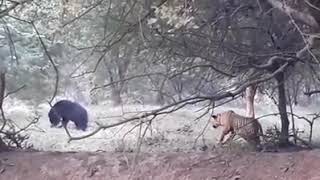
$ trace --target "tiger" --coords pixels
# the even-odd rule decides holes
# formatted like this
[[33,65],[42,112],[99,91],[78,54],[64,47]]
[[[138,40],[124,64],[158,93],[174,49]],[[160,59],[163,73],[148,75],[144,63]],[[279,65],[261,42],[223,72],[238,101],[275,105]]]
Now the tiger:
[[[238,114],[231,110],[216,114],[218,115],[210,115],[212,116],[211,120],[212,126],[215,129],[222,125],[223,129],[223,130],[218,143],[222,145],[229,141],[233,139],[235,135],[237,135],[241,137],[256,148],[256,150],[260,150],[261,149],[261,145],[260,136],[263,136],[263,132],[261,124],[259,123],[257,119],[250,117],[245,117]],[[229,134],[230,132],[230,136],[224,140],[225,136]]]

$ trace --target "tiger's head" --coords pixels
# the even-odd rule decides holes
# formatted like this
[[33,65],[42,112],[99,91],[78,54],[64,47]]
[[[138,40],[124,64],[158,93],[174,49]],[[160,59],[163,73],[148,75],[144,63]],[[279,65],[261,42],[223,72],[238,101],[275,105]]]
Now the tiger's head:
[[213,128],[217,128],[222,125],[221,120],[221,114],[216,114],[218,115],[211,115],[212,118],[211,119],[212,126]]
[[231,110],[228,111],[224,111],[226,112],[219,113],[216,115],[211,115],[212,118],[211,119],[212,127],[214,128],[218,128],[220,126],[225,126],[230,124],[230,119],[231,114],[235,113]]

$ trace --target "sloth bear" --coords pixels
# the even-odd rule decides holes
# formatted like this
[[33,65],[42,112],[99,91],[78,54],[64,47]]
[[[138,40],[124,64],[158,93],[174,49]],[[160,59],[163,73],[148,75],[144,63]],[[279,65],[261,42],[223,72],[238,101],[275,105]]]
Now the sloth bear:
[[51,124],[51,127],[56,127],[62,121],[62,125],[58,127],[62,127],[62,126],[66,127],[69,121],[73,121],[77,129],[85,131],[87,129],[88,119],[88,115],[86,109],[79,104],[78,103],[67,100],[61,100],[52,106],[48,114],[49,119]]

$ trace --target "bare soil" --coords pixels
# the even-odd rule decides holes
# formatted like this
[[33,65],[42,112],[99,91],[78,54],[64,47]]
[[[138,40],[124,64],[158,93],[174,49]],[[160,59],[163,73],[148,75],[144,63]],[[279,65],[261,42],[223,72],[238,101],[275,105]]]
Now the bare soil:
[[0,180],[88,180],[125,180],[129,179],[140,180],[148,179],[181,180],[191,179],[198,180],[205,180],[209,179],[222,180],[226,179],[262,180],[278,179],[289,180],[320,180],[320,150],[272,153],[240,152],[223,152],[184,153],[180,152],[174,153],[140,154],[135,163],[135,153],[115,153],[99,152],[95,153],[83,152],[36,152],[16,151],[0,153]]

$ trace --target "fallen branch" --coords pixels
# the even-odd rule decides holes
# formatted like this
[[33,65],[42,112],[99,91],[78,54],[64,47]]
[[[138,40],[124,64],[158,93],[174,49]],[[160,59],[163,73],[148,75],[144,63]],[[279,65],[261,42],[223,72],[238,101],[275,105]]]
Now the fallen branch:
[[289,64],[290,63],[285,63],[272,73],[264,76],[260,78],[246,82],[244,83],[235,90],[228,91],[217,93],[216,95],[210,96],[197,96],[185,99],[151,111],[138,116],[132,117],[116,123],[109,125],[100,125],[97,129],[90,133],[89,134],[77,137],[73,137],[69,134],[67,133],[69,137],[68,143],[69,142],[73,140],[78,140],[90,137],[96,134],[102,130],[118,126],[126,123],[153,116],[154,118],[160,115],[165,114],[171,113],[191,104],[195,104],[206,101],[216,101],[230,97],[234,98],[236,96],[243,92],[247,87],[252,85],[254,84],[258,84],[267,81],[271,79],[279,73],[284,71],[285,69]]

